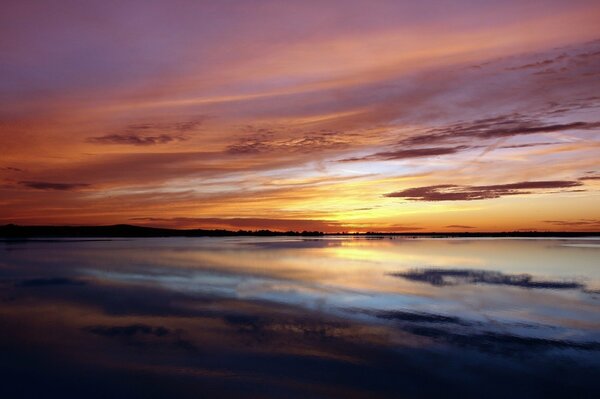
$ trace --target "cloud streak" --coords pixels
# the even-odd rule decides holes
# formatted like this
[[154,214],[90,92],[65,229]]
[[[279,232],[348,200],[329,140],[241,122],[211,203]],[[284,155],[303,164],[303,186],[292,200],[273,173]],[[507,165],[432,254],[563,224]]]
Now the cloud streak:
[[415,158],[422,158],[440,156],[454,154],[468,149],[472,147],[462,145],[464,146],[446,147],[439,147],[421,148],[405,149],[393,151],[380,152],[362,157],[343,159],[339,162],[369,161],[386,160],[399,160]]
[[76,190],[89,187],[91,185],[84,183],[58,183],[54,182],[32,181],[21,181],[20,184],[26,187],[35,189],[40,190],[63,191],[69,191]]
[[527,181],[507,184],[476,186],[464,186],[449,184],[410,188],[400,191],[385,194],[385,197],[396,198],[402,198],[417,201],[464,201],[493,199],[506,196],[532,194],[536,193],[540,190],[557,189],[577,187],[583,184],[577,181]]
[[574,122],[549,124],[541,121],[530,119],[518,114],[511,115],[503,115],[496,117],[476,120],[471,122],[454,124],[446,127],[433,129],[421,135],[417,135],[403,140],[400,144],[415,145],[432,144],[453,141],[457,139],[465,138],[487,140],[492,139],[505,138],[522,135],[529,135],[541,133],[551,133],[575,130],[581,130],[585,131],[598,130],[600,127],[600,122],[590,122],[578,121]]
[[185,140],[181,137],[164,134],[157,136],[145,136],[133,135],[113,134],[102,136],[89,138],[88,141],[92,143],[101,144],[135,145],[136,146],[145,146],[163,144],[167,144],[172,142]]
[[90,143],[97,144],[129,145],[136,146],[149,146],[173,143],[187,140],[186,135],[199,129],[204,122],[205,118],[199,118],[199,119],[181,122],[165,123],[144,123],[132,124],[126,127],[124,133],[115,133],[99,136],[89,137],[86,141]]
[[569,227],[580,227],[596,229],[600,229],[600,219],[580,219],[576,220],[544,220],[543,223],[551,224],[560,228]]

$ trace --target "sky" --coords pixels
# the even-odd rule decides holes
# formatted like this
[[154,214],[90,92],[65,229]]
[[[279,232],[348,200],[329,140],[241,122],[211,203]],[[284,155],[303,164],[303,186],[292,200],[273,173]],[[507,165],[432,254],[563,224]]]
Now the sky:
[[7,1],[0,16],[0,223],[92,225],[124,223],[159,227],[388,232],[545,230],[600,231],[600,2],[583,0],[429,1],[166,1]]

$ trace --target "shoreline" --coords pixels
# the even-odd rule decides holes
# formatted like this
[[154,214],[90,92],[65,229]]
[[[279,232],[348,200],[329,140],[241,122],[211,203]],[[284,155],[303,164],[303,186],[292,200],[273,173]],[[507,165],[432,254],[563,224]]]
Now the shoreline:
[[0,238],[5,239],[34,238],[132,238],[155,237],[227,237],[248,236],[265,237],[278,236],[301,237],[315,237],[338,236],[381,238],[387,237],[468,238],[567,238],[600,237],[600,231],[586,232],[542,231],[483,232],[375,232],[353,233],[340,232],[328,233],[317,231],[283,231],[261,230],[240,230],[236,231],[216,229],[212,230],[198,229],[175,229],[139,226],[122,224],[118,225],[96,226],[25,226],[10,224],[0,226]]

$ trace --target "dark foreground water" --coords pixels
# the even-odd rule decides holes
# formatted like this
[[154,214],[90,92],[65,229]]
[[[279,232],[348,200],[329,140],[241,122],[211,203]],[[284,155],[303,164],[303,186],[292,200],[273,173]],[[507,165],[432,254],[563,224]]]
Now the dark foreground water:
[[19,398],[288,397],[393,397],[397,398],[428,397],[497,398],[598,397],[600,385],[600,239],[374,239],[331,237],[310,239],[280,238],[151,238],[147,239],[0,241],[0,398]]

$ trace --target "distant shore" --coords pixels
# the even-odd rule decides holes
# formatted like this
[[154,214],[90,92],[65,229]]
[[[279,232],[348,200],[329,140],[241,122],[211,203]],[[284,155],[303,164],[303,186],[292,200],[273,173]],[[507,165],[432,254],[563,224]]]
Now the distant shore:
[[313,237],[337,235],[354,236],[365,236],[369,237],[378,236],[423,237],[552,237],[600,237],[600,232],[572,232],[550,231],[523,231],[501,232],[379,232],[349,233],[345,232],[327,233],[316,231],[283,231],[261,230],[236,230],[238,231],[216,229],[212,230],[202,229],[174,229],[139,226],[123,224],[102,226],[25,226],[10,224],[0,226],[0,237],[5,239],[22,238],[43,238],[82,237],[208,237],[253,236],[300,236]]

